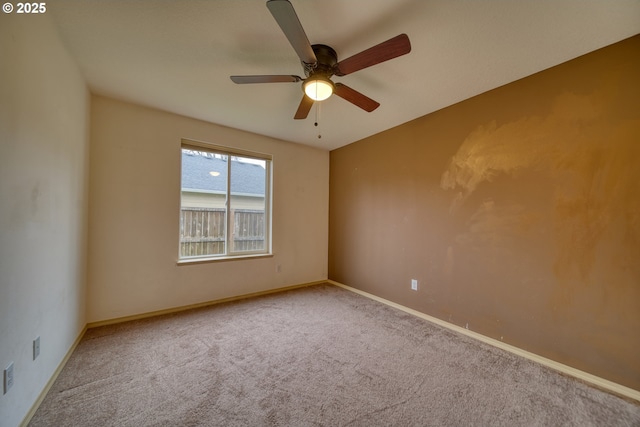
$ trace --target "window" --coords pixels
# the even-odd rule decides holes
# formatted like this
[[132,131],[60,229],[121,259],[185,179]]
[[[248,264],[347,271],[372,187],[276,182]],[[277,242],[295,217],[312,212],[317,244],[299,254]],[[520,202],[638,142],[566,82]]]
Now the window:
[[271,232],[271,156],[190,141],[183,141],[181,149],[182,166],[181,171],[181,206],[180,217],[179,260],[183,261],[269,254],[271,250],[270,236]]

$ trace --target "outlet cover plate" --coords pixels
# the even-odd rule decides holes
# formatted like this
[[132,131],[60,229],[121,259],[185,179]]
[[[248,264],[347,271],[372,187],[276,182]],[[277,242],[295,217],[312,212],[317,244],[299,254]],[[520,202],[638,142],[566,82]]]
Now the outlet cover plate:
[[35,338],[33,342],[33,360],[36,360],[40,353],[40,336],[39,336]]
[[4,370],[4,386],[3,390],[5,395],[13,385],[14,381],[14,365],[12,361]]
[[411,289],[415,291],[417,291],[418,287],[418,281],[415,279],[411,279]]

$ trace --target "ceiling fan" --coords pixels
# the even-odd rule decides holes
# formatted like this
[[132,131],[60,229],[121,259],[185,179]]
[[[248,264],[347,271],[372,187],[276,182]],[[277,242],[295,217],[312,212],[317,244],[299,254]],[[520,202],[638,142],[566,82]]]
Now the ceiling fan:
[[401,34],[341,61],[338,62],[335,50],[329,46],[322,44],[311,45],[292,5],[288,0],[268,0],[266,5],[301,60],[306,78],[302,78],[296,75],[257,75],[235,76],[230,77],[233,82],[239,84],[294,82],[301,82],[304,93],[302,100],[295,114],[294,119],[305,119],[315,101],[322,101],[334,94],[369,112],[374,110],[381,104],[342,83],[333,83],[330,78],[334,75],[339,76],[344,76],[377,64],[406,54],[411,51],[411,45],[407,34]]

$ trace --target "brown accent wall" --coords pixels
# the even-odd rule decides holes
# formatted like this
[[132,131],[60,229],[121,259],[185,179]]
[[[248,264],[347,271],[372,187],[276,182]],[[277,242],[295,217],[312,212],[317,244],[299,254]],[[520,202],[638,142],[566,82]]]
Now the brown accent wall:
[[[329,278],[640,391],[640,35],[330,152],[330,179]],[[409,289],[412,277],[420,282],[418,292]]]

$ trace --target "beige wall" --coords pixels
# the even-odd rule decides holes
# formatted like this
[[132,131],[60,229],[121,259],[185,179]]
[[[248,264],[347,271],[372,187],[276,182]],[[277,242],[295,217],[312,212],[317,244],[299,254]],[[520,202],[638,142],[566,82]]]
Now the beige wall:
[[[12,15],[1,13],[0,18],[0,368],[4,369],[10,362],[14,362],[14,385],[5,396],[0,390],[0,426],[15,427],[21,422],[85,325],[85,288],[88,151],[89,95],[80,72],[61,44],[54,28],[47,15]],[[41,355],[32,361],[32,339],[41,336]]]
[[[325,279],[327,275],[328,195],[329,152],[324,151],[195,120],[94,95],[91,106],[91,157],[89,266],[87,310],[88,322],[94,322]],[[176,266],[179,229],[181,138],[210,142],[214,144],[273,154],[273,257],[256,259]]]
[[[329,271],[330,278],[499,340],[640,391],[640,156],[640,35],[617,44],[492,91],[353,144],[331,152]],[[410,291],[410,279],[419,279],[419,291]]]

